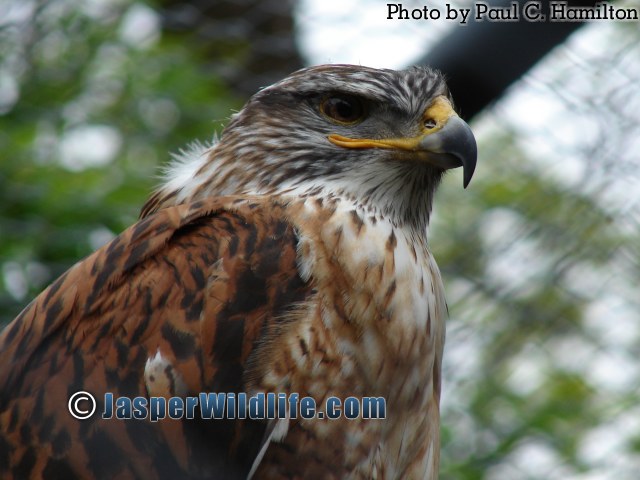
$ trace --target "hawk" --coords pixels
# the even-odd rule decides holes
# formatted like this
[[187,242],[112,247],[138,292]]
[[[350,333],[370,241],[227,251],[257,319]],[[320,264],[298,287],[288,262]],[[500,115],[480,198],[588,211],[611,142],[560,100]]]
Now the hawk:
[[[335,479],[341,478],[436,479],[439,451],[439,404],[446,307],[440,272],[427,246],[426,235],[435,190],[446,170],[463,166],[465,188],[475,169],[477,146],[469,126],[455,113],[443,76],[432,69],[382,70],[349,65],[322,65],[300,70],[253,96],[212,146],[191,148],[168,170],[166,183],[145,203],[140,220],[98,251],[76,264],[35,299],[0,335],[0,477],[7,479],[40,478],[174,478]],[[132,419],[102,418],[108,391],[115,397],[184,397],[204,392],[296,394],[313,398],[321,408],[328,397],[383,397],[386,401],[386,419],[307,418],[291,415],[269,419]],[[89,392],[97,399],[96,413],[84,420],[75,419],[66,408],[77,391]]]

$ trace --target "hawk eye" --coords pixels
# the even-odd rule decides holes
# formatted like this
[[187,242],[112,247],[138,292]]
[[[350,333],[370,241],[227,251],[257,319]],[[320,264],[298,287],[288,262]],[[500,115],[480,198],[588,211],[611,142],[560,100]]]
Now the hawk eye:
[[328,96],[321,102],[320,107],[321,112],[326,116],[338,123],[345,124],[354,124],[362,120],[365,114],[365,108],[362,101],[357,96],[338,94],[333,94]]

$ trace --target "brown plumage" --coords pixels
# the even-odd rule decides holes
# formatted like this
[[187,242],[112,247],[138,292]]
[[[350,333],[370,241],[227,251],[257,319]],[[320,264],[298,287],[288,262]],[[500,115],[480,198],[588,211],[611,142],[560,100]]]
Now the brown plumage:
[[[168,171],[168,181],[145,205],[142,219],[104,247],[77,264],[36,298],[0,335],[0,478],[336,478],[436,478],[438,465],[440,373],[446,309],[439,272],[426,244],[426,230],[434,191],[444,169],[464,165],[466,185],[475,167],[475,143],[469,129],[453,112],[442,77],[427,68],[399,72],[336,64],[302,70],[255,95],[230,123],[218,143],[207,149],[197,147]],[[387,402],[387,419],[175,420],[102,420],[104,392],[131,397],[197,396],[199,392],[271,392],[313,397],[320,408],[328,397],[384,397]],[[67,412],[68,397],[82,389],[97,397],[97,412],[88,420],[77,420]]]

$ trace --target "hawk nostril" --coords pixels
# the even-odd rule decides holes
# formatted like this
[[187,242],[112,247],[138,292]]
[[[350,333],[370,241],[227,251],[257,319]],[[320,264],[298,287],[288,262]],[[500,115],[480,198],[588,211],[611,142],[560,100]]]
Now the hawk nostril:
[[424,126],[428,129],[432,129],[436,127],[437,126],[437,122],[434,119],[428,118],[424,120]]

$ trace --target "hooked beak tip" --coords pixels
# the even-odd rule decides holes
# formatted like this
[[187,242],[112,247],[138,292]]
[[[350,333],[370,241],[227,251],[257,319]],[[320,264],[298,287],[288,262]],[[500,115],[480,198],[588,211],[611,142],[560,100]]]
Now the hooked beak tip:
[[463,167],[463,185],[465,190],[469,184],[474,173],[477,161],[477,144],[472,131],[468,124],[457,115],[453,115],[448,119],[446,124],[438,131],[424,137],[420,144],[421,149],[438,154],[443,154],[452,157],[456,160],[452,166],[447,168]]

